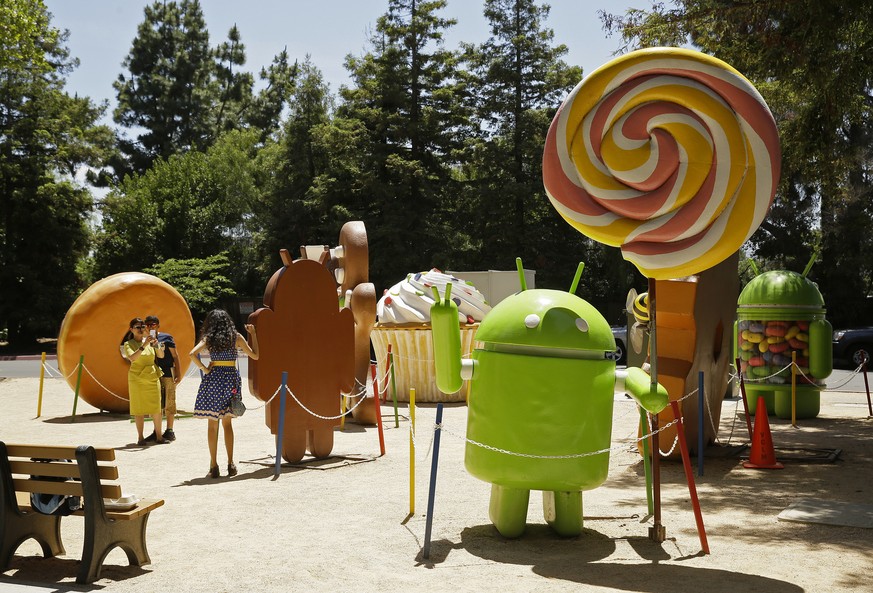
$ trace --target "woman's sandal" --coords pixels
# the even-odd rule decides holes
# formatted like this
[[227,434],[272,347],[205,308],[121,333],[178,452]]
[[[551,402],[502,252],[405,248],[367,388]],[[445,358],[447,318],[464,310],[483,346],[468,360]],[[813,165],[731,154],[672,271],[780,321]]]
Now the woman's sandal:
[[216,479],[220,477],[220,473],[217,465],[212,467],[211,468],[209,472],[210,477]]
[[227,467],[227,472],[229,477],[232,477],[238,474],[237,468],[234,463],[229,463]]

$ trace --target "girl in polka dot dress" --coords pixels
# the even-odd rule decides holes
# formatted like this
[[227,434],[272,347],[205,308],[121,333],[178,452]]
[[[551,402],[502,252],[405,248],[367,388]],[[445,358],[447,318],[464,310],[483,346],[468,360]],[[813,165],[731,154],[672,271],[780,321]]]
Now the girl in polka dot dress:
[[[216,309],[207,314],[201,329],[201,339],[189,354],[194,364],[202,370],[203,376],[196,398],[194,416],[208,419],[208,442],[210,457],[210,466],[209,475],[213,478],[218,478],[220,474],[217,462],[217,449],[219,426],[220,421],[224,432],[224,441],[228,459],[227,471],[229,476],[237,475],[237,469],[233,461],[234,438],[230,405],[232,397],[241,394],[241,377],[236,367],[237,347],[252,359],[258,360],[258,344],[254,326],[249,324],[245,326],[251,338],[251,347],[242,335],[237,332],[230,316],[224,310]],[[204,350],[209,351],[211,361],[209,366],[204,365],[197,355]]]

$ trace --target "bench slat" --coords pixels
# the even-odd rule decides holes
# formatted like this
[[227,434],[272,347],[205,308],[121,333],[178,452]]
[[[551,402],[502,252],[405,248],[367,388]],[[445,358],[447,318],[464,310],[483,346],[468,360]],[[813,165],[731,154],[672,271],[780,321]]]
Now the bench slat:
[[[79,478],[79,468],[74,458],[73,463],[62,462],[58,461],[54,462],[44,462],[32,461],[28,458],[27,460],[16,460],[10,459],[10,467],[13,474],[18,474],[40,476],[48,476],[74,478]],[[117,466],[111,465],[98,465],[98,472],[101,480],[118,480],[118,470]]]
[[[7,444],[6,445],[9,457],[28,457],[59,459],[68,459],[75,462],[76,458],[76,447],[72,446],[41,445],[23,444]],[[96,457],[98,461],[115,461],[115,450],[111,448],[95,448]]]
[[132,509],[125,511],[106,511],[107,517],[114,520],[131,520],[148,513],[157,508],[164,505],[164,499],[143,499],[137,502],[137,506]]
[[[164,505],[164,499],[143,499],[137,502],[137,506],[132,509],[125,511],[106,511],[107,517],[113,520],[132,520]],[[29,496],[20,492],[16,492],[16,502],[21,512],[35,512],[30,504]],[[84,510],[81,509],[71,514],[79,516],[84,516]]]
[[[83,491],[81,482],[72,481],[62,482],[23,478],[13,478],[14,489],[21,492],[83,496]],[[117,499],[122,496],[122,490],[120,485],[116,484],[104,484],[100,483],[102,498]]]

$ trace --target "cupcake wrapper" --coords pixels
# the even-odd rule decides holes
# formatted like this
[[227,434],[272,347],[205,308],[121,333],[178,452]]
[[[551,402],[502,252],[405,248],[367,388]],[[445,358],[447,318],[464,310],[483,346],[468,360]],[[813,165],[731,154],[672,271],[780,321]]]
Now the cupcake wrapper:
[[[411,387],[415,389],[416,402],[465,402],[469,383],[465,381],[461,389],[453,394],[444,394],[437,389],[432,339],[432,330],[428,328],[407,328],[375,327],[371,333],[371,339],[374,349],[378,366],[378,377],[380,381],[386,376],[388,343],[392,345],[395,384],[398,401],[408,402]],[[461,329],[461,344],[463,356],[467,357],[472,352],[477,325]],[[389,383],[386,400],[392,401],[392,394],[389,374],[387,379]],[[384,385],[379,386],[384,391]]]

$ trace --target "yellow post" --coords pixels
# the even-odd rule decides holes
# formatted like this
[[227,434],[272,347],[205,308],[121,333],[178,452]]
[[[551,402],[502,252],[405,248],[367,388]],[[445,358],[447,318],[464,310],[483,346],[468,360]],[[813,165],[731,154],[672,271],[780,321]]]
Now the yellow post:
[[341,402],[341,409],[340,426],[340,430],[343,432],[344,428],[346,409],[346,395],[342,393],[340,394]]
[[38,402],[37,418],[41,417],[41,407],[43,394],[44,378],[45,369],[46,353],[42,352],[41,356],[40,377],[39,385]]
[[410,413],[410,434],[409,439],[410,461],[410,485],[409,489],[410,503],[410,516],[414,514],[415,498],[415,446],[414,442],[415,426],[415,388],[410,388],[410,401],[409,405]]
[[792,349],[791,387],[791,402],[792,424],[793,428],[797,428],[796,421],[796,371],[797,367],[796,362],[796,351]]

